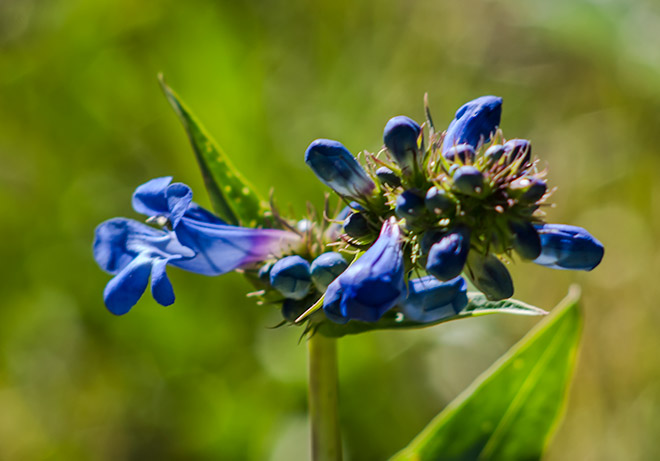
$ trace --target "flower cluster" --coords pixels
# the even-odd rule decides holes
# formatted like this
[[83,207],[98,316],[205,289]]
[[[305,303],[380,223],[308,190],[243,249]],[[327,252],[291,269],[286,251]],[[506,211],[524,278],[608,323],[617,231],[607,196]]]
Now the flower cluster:
[[97,228],[93,254],[101,267],[115,276],[105,288],[105,305],[115,314],[127,313],[145,290],[151,273],[153,297],[163,306],[174,302],[173,290],[165,272],[167,264],[206,275],[219,275],[242,267],[252,278],[263,301],[280,302],[285,319],[294,322],[312,306],[323,307],[307,318],[317,323],[327,319],[340,325],[351,321],[376,322],[391,310],[412,321],[426,323],[457,315],[468,303],[466,278],[491,301],[512,297],[514,286],[506,264],[518,258],[555,269],[592,270],[603,258],[603,246],[582,227],[545,223],[543,210],[551,193],[528,140],[504,138],[500,125],[502,99],[486,95],[460,107],[445,132],[436,132],[427,107],[427,121],[423,126],[403,115],[388,120],[383,133],[384,148],[376,154],[365,152],[363,165],[340,142],[324,139],[313,140],[305,152],[305,161],[318,178],[347,205],[332,219],[291,222],[279,218],[272,229],[252,229],[228,225],[193,202],[191,189],[168,178],[157,178],[137,188],[132,206],[160,229],[122,218],[108,220]]

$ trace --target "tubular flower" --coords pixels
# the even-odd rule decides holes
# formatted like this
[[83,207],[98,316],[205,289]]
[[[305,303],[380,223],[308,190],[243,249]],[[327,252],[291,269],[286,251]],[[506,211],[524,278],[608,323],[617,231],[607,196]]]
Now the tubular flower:
[[462,144],[468,144],[476,149],[481,144],[490,141],[492,135],[496,130],[500,123],[502,102],[502,98],[494,96],[483,96],[465,104],[458,109],[453,120],[448,127],[443,143],[443,153],[454,146]]
[[582,270],[589,271],[595,268],[602,260],[604,253],[604,248],[602,244],[584,229],[580,227],[560,224],[546,224],[535,226],[541,242],[541,255],[533,261],[537,264],[556,269]]
[[151,217],[148,221],[163,224],[169,223],[174,230],[159,230],[129,219],[117,218],[105,222],[98,226],[95,233],[94,256],[100,267],[115,276],[107,285],[104,294],[105,303],[109,310],[118,315],[128,312],[137,302],[146,288],[150,273],[152,280],[152,292],[156,301],[163,305],[174,303],[174,293],[164,268],[169,264],[188,271],[210,276],[222,274],[291,251],[300,245],[300,237],[295,233],[273,229],[252,229],[226,225],[211,213],[192,202],[192,193],[186,185],[179,183],[170,184],[171,177],[155,179],[137,188],[132,200],[135,210]]
[[418,141],[421,130],[420,126],[413,120],[405,116],[397,116],[389,120],[384,128],[383,139],[385,145],[398,165],[406,172],[410,172],[419,166],[420,148],[418,145]]
[[342,196],[358,199],[370,196],[375,187],[375,183],[366,173],[354,157],[340,142],[326,139],[317,139],[310,144],[305,153],[305,162],[323,183]]
[[379,237],[367,251],[328,286],[324,300],[323,308],[329,318],[338,323],[344,323],[351,319],[372,322],[379,320],[384,313],[395,306],[405,293],[403,254],[401,247],[401,232],[395,220],[391,218],[383,224]]
[[441,282],[431,275],[410,280],[408,286],[408,294],[405,300],[400,303],[401,310],[406,318],[420,322],[434,322],[458,314],[467,304],[467,284],[461,276],[446,282]]

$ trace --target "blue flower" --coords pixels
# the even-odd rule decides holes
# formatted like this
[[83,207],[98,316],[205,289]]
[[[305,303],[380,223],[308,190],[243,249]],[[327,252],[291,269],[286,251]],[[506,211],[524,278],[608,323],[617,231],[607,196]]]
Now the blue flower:
[[459,108],[455,115],[454,119],[450,124],[446,132],[442,149],[443,153],[455,146],[462,144],[468,144],[476,149],[480,144],[488,142],[500,123],[502,102],[502,98],[493,96],[483,96],[465,104]]
[[373,245],[356,261],[329,285],[325,295],[323,308],[327,316],[332,320],[338,323],[345,323],[351,319],[372,322],[379,320],[384,313],[396,305],[405,293],[403,254],[401,247],[401,233],[394,217],[384,223],[379,237]]
[[304,259],[297,255],[291,255],[283,258],[277,261],[270,270],[270,282],[271,286],[280,292],[284,297],[296,300],[301,300],[308,294],[311,285],[310,264]]
[[150,216],[150,220],[162,224],[169,223],[174,230],[160,230],[135,221],[123,218],[111,219],[99,225],[95,231],[94,256],[101,268],[115,276],[105,288],[104,297],[106,305],[111,312],[118,315],[128,312],[137,302],[146,288],[150,274],[152,279],[152,293],[156,301],[163,305],[171,305],[174,301],[174,292],[164,269],[169,264],[188,271],[210,276],[222,274],[290,251],[300,244],[301,238],[296,233],[271,229],[251,229],[226,225],[211,213],[192,202],[192,193],[186,185],[178,183],[172,184],[170,177],[155,179],[137,188],[133,198],[133,205],[136,210]]
[[462,271],[466,261],[470,247],[470,231],[466,228],[458,228],[446,234],[436,243],[431,246],[428,255],[426,267],[427,272],[440,280],[447,281],[457,277]]
[[340,195],[356,199],[369,197],[373,192],[375,185],[354,157],[340,142],[326,139],[317,139],[310,144],[305,153],[305,162],[322,182]]
[[420,161],[420,150],[418,145],[418,141],[421,131],[421,127],[413,120],[406,116],[396,116],[389,120],[384,128],[383,139],[385,145],[398,165],[406,172],[413,172]]
[[319,291],[324,292],[330,283],[334,280],[347,268],[348,264],[342,255],[336,252],[326,252],[317,257],[312,263],[310,268],[312,281]]
[[407,319],[419,322],[434,322],[458,314],[467,304],[467,284],[461,276],[446,282],[441,282],[431,275],[410,280],[408,286],[408,294],[406,298],[399,306]]
[[604,246],[584,229],[580,227],[560,224],[546,224],[535,226],[541,241],[541,255],[532,262],[555,269],[583,270],[589,271],[595,268],[602,260],[604,253]]

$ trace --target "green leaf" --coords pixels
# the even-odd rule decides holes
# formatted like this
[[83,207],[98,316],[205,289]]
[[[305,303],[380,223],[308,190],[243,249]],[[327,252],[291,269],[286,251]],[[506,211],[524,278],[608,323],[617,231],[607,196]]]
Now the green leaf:
[[533,460],[540,458],[559,422],[564,409],[568,385],[573,373],[582,324],[581,314],[578,307],[579,289],[574,286],[559,306],[450,404],[403,450],[393,457],[393,461],[456,460]]
[[514,299],[510,299],[499,301],[489,301],[482,293],[469,293],[469,303],[459,314],[441,319],[435,322],[425,323],[407,320],[395,312],[388,312],[377,322],[364,322],[352,320],[345,325],[339,325],[329,321],[325,321],[318,326],[317,332],[329,337],[339,337],[351,334],[357,334],[374,330],[409,329],[425,328],[455,320],[477,316],[501,313],[520,315],[547,315],[546,311]]
[[263,223],[263,213],[265,209],[262,201],[251,186],[233,166],[224,152],[208,133],[179,97],[164,81],[163,76],[159,74],[159,80],[165,95],[185,128],[192,146],[214,209],[218,216],[233,225],[241,225],[253,227]]

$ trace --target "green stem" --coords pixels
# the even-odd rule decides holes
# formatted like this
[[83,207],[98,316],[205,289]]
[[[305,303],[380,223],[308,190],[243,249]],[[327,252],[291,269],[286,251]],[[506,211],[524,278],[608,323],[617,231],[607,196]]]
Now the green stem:
[[338,413],[338,388],[336,340],[316,333],[308,340],[309,362],[309,409],[311,428],[312,461],[341,461],[342,457],[341,442]]

